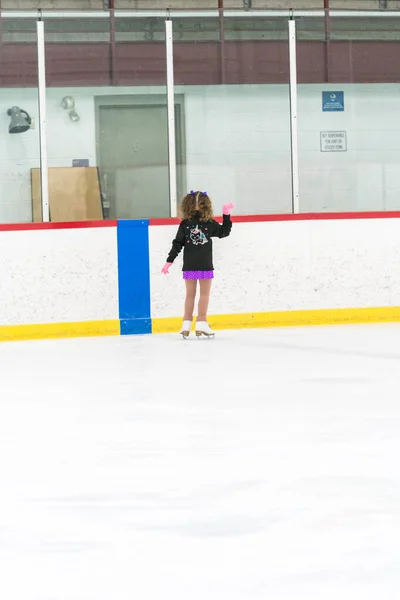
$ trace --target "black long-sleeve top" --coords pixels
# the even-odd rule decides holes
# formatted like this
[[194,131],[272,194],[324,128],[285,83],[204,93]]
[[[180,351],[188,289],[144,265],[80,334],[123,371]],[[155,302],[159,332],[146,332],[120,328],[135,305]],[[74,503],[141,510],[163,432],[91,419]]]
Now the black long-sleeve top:
[[212,237],[223,238],[229,236],[232,228],[232,223],[230,215],[224,215],[222,225],[213,220],[208,221],[192,220],[183,220],[180,225],[176,236],[172,244],[172,247],[166,262],[172,263],[184,247],[183,264],[183,271],[207,271],[214,270],[213,264]]

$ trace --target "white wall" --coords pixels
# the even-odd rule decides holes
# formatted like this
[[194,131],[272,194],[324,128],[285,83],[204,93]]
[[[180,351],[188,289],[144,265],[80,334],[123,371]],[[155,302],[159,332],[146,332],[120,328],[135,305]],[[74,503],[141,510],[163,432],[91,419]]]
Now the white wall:
[[[235,223],[230,238],[215,241],[214,252],[215,277],[210,308],[210,314],[225,314],[316,309],[396,306],[400,305],[400,221],[396,219],[362,219],[356,220],[296,221],[250,223]],[[150,234],[151,300],[153,318],[174,317],[180,316],[183,308],[184,290],[181,268],[181,258],[172,266],[169,277],[160,274],[177,227],[167,226],[151,226]]]
[[[399,84],[373,84],[369,85],[299,85],[300,198],[302,211],[332,211],[400,209],[400,185],[398,173],[400,154],[400,114],[398,110]],[[254,86],[208,86],[178,87],[176,91],[185,95],[187,168],[187,188],[203,188],[215,198],[216,210],[229,198],[236,202],[238,212],[242,214],[291,212],[291,200],[289,113],[288,86],[282,85]],[[92,166],[96,164],[94,97],[98,94],[165,94],[165,88],[52,88],[47,91],[49,166],[71,166],[73,158],[89,158]],[[9,136],[7,109],[14,104],[21,106],[37,118],[37,90],[4,89],[0,90],[0,157],[0,223],[31,221],[30,168],[39,166],[39,141],[37,128],[22,135]],[[348,135],[348,152],[340,153],[320,153],[320,130],[346,130]],[[321,89],[345,91],[345,113],[322,113]],[[67,112],[60,107],[64,95],[74,95],[81,121],[75,124],[70,121]]]
[[0,305],[1,325],[56,323],[119,319],[118,294],[117,242],[116,227],[98,228],[0,232],[0,260],[1,282]]

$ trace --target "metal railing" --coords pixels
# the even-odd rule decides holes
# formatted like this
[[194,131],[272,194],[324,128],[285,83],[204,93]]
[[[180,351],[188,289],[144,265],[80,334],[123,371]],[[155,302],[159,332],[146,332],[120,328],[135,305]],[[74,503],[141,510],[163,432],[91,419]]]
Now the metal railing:
[[217,18],[222,16],[227,19],[238,18],[265,18],[269,17],[280,18],[322,18],[326,16],[333,18],[362,18],[366,19],[375,18],[389,19],[394,18],[400,18],[400,6],[398,10],[357,10],[327,9],[312,9],[308,10],[300,9],[268,9],[248,10],[230,9],[200,10],[196,9],[186,10],[172,10],[168,9],[150,10],[124,10],[120,9],[100,10],[59,10],[55,9],[47,10],[0,10],[0,18],[5,19],[35,19],[39,17],[43,19],[105,19],[110,18],[111,14],[117,19],[128,18],[132,19],[161,18],[169,17],[174,18]]
[[[292,8],[297,10],[322,9],[344,10],[350,9],[386,12],[387,11],[394,12],[393,7],[394,3],[387,0],[281,0],[277,1],[271,0],[139,0],[131,1],[132,8],[139,9],[149,8],[156,9],[162,9],[173,8],[181,10],[199,9],[242,9],[246,11],[257,9]],[[81,3],[83,11],[90,9],[97,10],[121,10],[127,7],[127,0],[81,0],[79,4],[76,0],[54,0],[54,11],[69,9],[73,4],[77,8]],[[36,10],[43,8],[41,0],[21,0],[17,2],[10,0],[0,0],[0,10],[15,9],[19,11],[30,10]]]

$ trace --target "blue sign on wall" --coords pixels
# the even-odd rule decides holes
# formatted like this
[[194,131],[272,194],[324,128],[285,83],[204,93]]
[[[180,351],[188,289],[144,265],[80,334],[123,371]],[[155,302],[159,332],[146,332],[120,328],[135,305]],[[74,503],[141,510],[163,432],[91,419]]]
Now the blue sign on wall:
[[322,94],[322,108],[323,112],[344,112],[344,91],[337,92],[323,91]]

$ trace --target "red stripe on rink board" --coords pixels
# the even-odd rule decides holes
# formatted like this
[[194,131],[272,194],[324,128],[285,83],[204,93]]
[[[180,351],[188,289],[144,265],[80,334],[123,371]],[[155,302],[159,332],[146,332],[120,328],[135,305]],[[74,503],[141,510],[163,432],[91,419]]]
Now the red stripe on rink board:
[[[248,215],[244,215],[232,216],[232,221],[236,223],[266,222],[289,221],[326,220],[347,220],[370,219],[379,219],[400,218],[400,211],[379,211],[375,212],[354,212],[332,213],[312,213],[290,214]],[[117,220],[102,220],[98,221],[61,222],[39,223],[28,223],[0,224],[0,231],[18,231],[41,230],[93,228],[116,227],[118,222]],[[182,221],[178,218],[164,218],[162,219],[150,219],[148,223],[152,226],[177,225]],[[216,220],[221,222],[223,218],[217,215]]]
[[[322,220],[347,220],[370,219],[400,218],[400,211],[378,211],[376,212],[355,212],[333,213],[312,213],[290,214],[254,215],[246,215],[232,216],[232,222],[237,223],[262,222],[291,221]],[[180,224],[180,219],[173,218],[167,219],[149,219],[150,226],[171,225]],[[222,217],[218,216],[214,218],[218,221],[222,221]]]
[[0,231],[15,231],[38,230],[68,229],[90,228],[117,227],[117,220],[109,220],[107,221],[91,221],[69,222],[32,223],[22,224],[0,224]]

